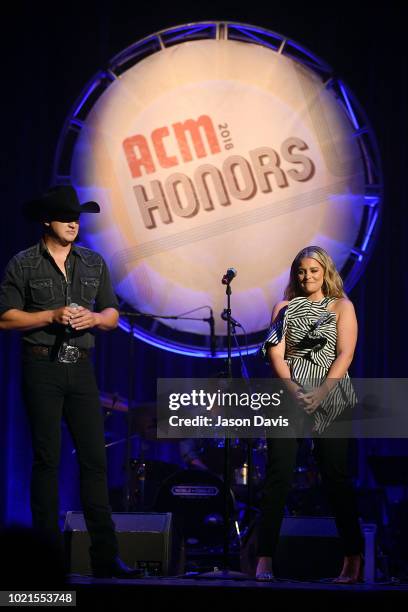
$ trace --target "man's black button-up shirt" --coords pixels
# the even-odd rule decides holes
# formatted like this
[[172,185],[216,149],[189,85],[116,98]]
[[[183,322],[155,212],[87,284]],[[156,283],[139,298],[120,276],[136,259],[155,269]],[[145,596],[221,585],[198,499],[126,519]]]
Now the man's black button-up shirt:
[[[43,240],[35,245],[20,252],[11,259],[7,266],[3,280],[0,286],[0,315],[12,308],[31,312],[56,309],[73,302],[86,308],[99,312],[106,308],[119,308],[118,302],[112,287],[108,268],[103,258],[97,252],[73,244],[66,262],[67,279],[58,267]],[[34,344],[52,346],[59,342],[65,332],[65,326],[58,324],[52,324],[44,327],[25,331],[23,337],[24,341]],[[94,346],[94,336],[91,329],[71,333],[69,342],[81,348],[87,349]]]

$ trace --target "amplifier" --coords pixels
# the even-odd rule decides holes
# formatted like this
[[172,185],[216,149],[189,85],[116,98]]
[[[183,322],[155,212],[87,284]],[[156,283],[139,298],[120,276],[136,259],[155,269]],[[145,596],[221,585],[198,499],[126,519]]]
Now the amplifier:
[[[184,573],[184,546],[179,531],[176,527],[171,513],[112,513],[112,519],[115,525],[119,548],[119,554],[121,558],[129,567],[145,569],[147,575],[176,575]],[[81,574],[90,574],[91,570],[89,554],[90,539],[82,512],[67,511],[64,528],[67,557],[67,563],[70,573]]]
[[[279,577],[299,579],[315,579],[334,578],[339,574],[342,567],[343,557],[341,545],[334,519],[333,517],[322,517],[304,516],[302,517],[285,517],[282,523],[279,541],[273,563],[274,573]],[[241,570],[250,575],[255,574],[258,539],[258,525],[255,520],[249,528],[241,548]],[[375,551],[376,525],[369,523],[361,523],[365,546],[365,563],[364,578],[366,582],[371,583],[375,581],[376,562]]]
[[274,571],[278,577],[291,577],[297,579],[314,579],[335,577],[339,574],[342,567],[343,557],[335,521],[332,517],[285,517],[282,524],[279,541],[274,562]]

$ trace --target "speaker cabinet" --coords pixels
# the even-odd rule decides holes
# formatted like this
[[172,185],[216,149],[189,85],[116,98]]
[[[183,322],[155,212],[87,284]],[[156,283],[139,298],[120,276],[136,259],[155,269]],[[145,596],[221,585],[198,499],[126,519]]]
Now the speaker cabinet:
[[[174,524],[174,520],[171,513],[112,513],[112,519],[115,525],[119,547],[119,554],[121,558],[130,568],[143,568],[148,575],[166,576],[182,574],[184,570],[184,546],[179,530]],[[67,556],[67,563],[70,573],[81,574],[87,574],[91,573],[89,553],[90,540],[82,512],[68,511],[65,519],[64,532]]]
[[335,523],[333,517],[285,517],[282,525],[274,563],[276,575],[282,577],[291,577],[297,579],[314,579],[334,577],[340,573],[343,559],[342,551]]
[[[338,575],[342,564],[342,553],[334,519],[330,517],[285,517],[282,523],[279,541],[273,563],[274,573],[279,577],[301,579],[312,579],[325,578]],[[259,534],[257,521],[253,521],[249,529],[241,549],[241,570],[250,575],[255,575]]]

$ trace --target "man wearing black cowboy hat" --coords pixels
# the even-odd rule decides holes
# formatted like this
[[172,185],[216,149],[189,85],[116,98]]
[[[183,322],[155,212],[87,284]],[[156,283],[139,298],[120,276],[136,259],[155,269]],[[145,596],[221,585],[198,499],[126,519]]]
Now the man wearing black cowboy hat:
[[103,420],[100,408],[99,394],[89,354],[94,344],[93,329],[110,330],[116,328],[118,320],[118,302],[112,288],[108,269],[102,257],[94,251],[74,244],[78,234],[80,213],[97,213],[101,210],[95,201],[80,205],[76,192],[72,186],[58,186],[51,189],[39,199],[25,205],[26,217],[44,223],[44,235],[36,245],[17,254],[9,261],[0,289],[0,329],[13,329],[23,331],[23,394],[31,430],[34,457],[31,486],[31,505],[34,528],[54,537],[61,545],[61,536],[58,523],[58,473],[60,452],[61,420],[64,416],[76,447],[80,470],[81,499],[91,543],[90,552],[93,574],[97,577],[134,577],[140,573],[136,570],[131,570],[118,558],[118,546],[108,498]]

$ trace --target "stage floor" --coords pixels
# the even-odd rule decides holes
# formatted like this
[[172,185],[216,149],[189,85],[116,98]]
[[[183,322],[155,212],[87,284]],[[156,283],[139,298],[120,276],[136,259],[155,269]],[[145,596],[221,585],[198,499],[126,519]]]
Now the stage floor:
[[349,612],[350,606],[365,610],[365,606],[402,604],[408,602],[408,584],[372,584],[340,585],[325,581],[311,581],[305,582],[281,579],[276,582],[263,583],[252,580],[234,580],[208,579],[193,577],[148,577],[131,580],[111,579],[96,579],[81,575],[69,575],[69,585],[77,594],[77,606],[84,606],[101,603],[105,606],[110,604],[119,605],[121,610],[133,607],[142,601],[148,601],[150,606],[160,601],[176,605],[178,610],[192,608],[199,604],[215,606],[227,598],[229,612],[232,606],[248,606],[248,611],[262,602],[289,604],[314,605],[322,603],[335,607],[347,605]]

